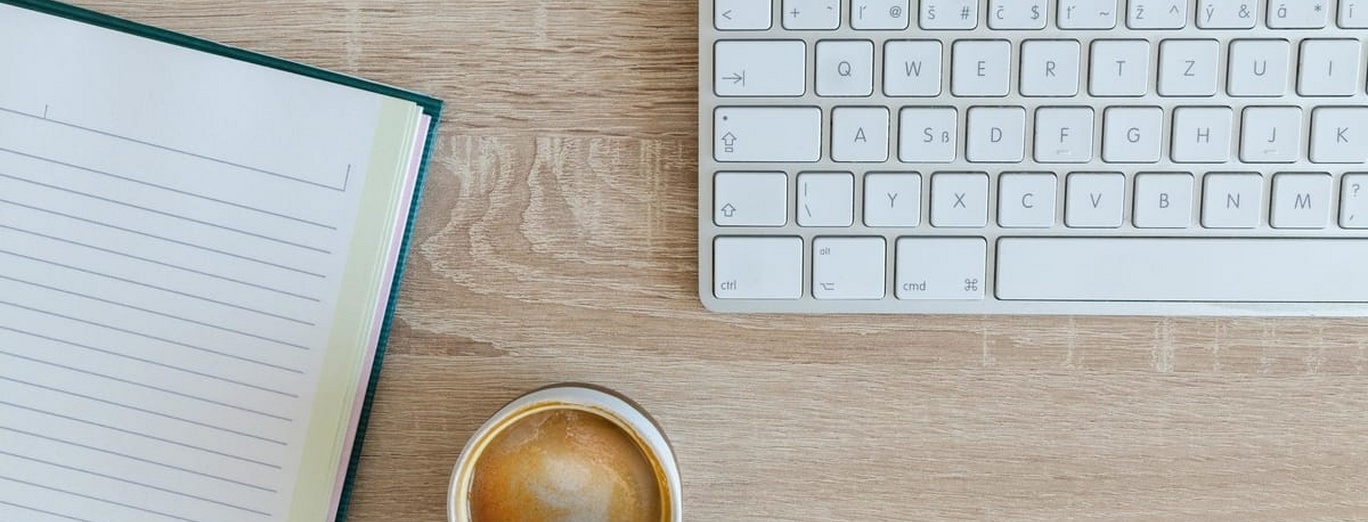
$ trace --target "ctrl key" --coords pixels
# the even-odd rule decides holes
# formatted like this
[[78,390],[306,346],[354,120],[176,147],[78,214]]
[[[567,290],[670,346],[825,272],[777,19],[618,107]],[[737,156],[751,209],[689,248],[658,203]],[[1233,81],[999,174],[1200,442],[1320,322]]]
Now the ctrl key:
[[803,270],[803,240],[797,237],[718,237],[714,243],[713,283],[714,295],[719,299],[798,299],[802,296]]
[[898,240],[896,247],[896,296],[902,300],[984,300],[986,286],[986,240],[979,238],[903,238]]

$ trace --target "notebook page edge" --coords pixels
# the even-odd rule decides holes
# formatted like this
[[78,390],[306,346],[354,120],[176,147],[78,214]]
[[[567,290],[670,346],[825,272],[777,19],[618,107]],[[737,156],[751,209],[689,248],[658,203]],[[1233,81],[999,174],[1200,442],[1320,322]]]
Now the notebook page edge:
[[321,372],[292,499],[286,519],[290,521],[316,521],[333,510],[337,469],[351,456],[341,451],[349,441],[354,398],[363,378],[359,371],[373,348],[370,339],[372,331],[378,332],[371,303],[388,303],[377,285],[388,285],[384,277],[385,265],[394,247],[393,222],[407,185],[411,151],[421,111],[411,102],[390,98],[382,102],[381,122],[377,129],[369,166],[363,178],[361,210],[356,216],[357,228],[353,235],[335,315]]

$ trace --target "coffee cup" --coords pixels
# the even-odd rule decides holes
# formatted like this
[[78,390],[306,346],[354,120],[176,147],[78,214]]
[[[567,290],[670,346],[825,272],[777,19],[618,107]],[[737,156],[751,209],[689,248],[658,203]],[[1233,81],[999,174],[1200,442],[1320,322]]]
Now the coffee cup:
[[448,493],[449,522],[681,522],[682,516],[681,480],[673,451],[663,432],[642,408],[615,392],[587,385],[558,385],[531,392],[507,404],[480,427],[468,441],[454,467]]

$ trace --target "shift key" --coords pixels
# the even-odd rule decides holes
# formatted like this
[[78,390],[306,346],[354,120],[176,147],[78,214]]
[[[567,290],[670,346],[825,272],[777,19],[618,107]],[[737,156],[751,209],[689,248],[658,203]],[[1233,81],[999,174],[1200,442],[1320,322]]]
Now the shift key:
[[815,107],[720,107],[715,111],[714,132],[714,156],[717,162],[815,162],[821,159],[822,131],[822,110]]

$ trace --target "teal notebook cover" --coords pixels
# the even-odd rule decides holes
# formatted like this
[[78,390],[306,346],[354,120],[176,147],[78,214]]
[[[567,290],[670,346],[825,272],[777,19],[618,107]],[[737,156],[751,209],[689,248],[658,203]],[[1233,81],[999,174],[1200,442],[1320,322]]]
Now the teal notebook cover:
[[49,0],[0,0],[0,3],[11,5],[194,50],[371,92],[411,102],[419,106],[431,122],[424,139],[422,155],[403,233],[398,258],[383,317],[382,327],[364,396],[364,401],[347,465],[346,477],[338,507],[336,521],[345,520],[353,490],[371,407],[379,378],[410,246],[412,231],[418,213],[432,150],[436,142],[443,105],[441,100],[419,93],[274,57],[115,17],[87,9]]

